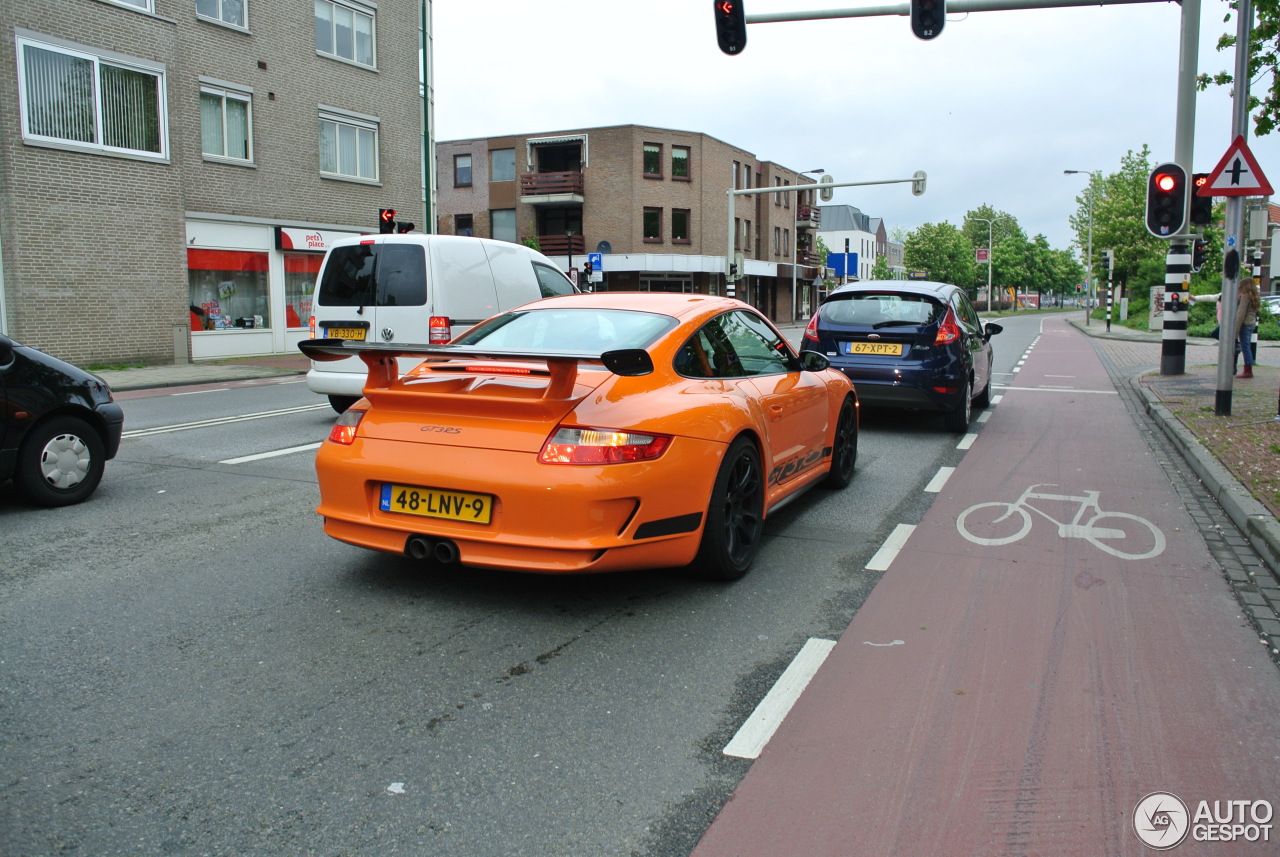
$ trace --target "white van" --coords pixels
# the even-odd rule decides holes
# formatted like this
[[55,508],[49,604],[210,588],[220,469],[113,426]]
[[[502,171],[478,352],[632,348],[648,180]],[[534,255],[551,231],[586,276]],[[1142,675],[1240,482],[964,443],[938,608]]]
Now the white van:
[[[539,299],[578,291],[569,279],[545,256],[523,245],[483,238],[409,233],[368,235],[335,241],[323,260],[313,300],[311,337],[410,343],[445,343],[478,322],[513,307]],[[368,367],[356,356],[341,361],[313,362],[306,380],[311,391],[327,395],[334,409],[342,413],[361,397]],[[404,373],[421,361],[403,359],[400,368]]]

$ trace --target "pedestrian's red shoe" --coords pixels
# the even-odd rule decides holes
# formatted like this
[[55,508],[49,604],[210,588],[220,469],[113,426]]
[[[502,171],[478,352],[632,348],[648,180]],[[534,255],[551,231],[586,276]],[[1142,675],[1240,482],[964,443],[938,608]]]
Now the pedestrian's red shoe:
[[1253,366],[1245,366],[1239,374],[1234,377],[1238,378],[1245,379],[1253,378]]

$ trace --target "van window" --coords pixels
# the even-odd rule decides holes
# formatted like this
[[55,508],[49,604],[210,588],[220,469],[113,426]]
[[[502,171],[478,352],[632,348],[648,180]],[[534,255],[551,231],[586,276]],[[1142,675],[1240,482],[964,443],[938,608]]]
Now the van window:
[[427,296],[426,270],[424,248],[415,244],[360,244],[333,248],[325,266],[318,293],[318,304],[322,306],[421,306],[426,304]]
[[532,263],[537,277],[542,297],[552,297],[562,295],[573,294],[575,289],[571,281],[558,270],[550,266],[539,263]]

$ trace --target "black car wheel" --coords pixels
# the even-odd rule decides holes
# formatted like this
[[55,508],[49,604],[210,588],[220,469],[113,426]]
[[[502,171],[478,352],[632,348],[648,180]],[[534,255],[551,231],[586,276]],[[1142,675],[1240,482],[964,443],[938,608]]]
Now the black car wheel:
[[944,413],[944,423],[947,430],[954,432],[965,432],[968,428],[972,418],[971,384],[967,379],[962,388],[960,402],[951,410]]
[[81,502],[94,492],[104,473],[106,456],[103,441],[95,429],[81,418],[65,416],[53,419],[36,427],[25,439],[19,451],[14,477],[17,487],[33,502],[48,507],[64,506]]
[[751,440],[740,438],[731,445],[720,467],[714,484],[701,543],[695,562],[696,571],[703,577],[718,580],[734,580],[743,576],[753,562],[763,536],[763,516],[764,482],[759,454]]
[[858,423],[856,407],[847,399],[842,406],[836,426],[833,444],[830,470],[822,483],[825,488],[842,489],[852,481],[856,464],[858,444]]

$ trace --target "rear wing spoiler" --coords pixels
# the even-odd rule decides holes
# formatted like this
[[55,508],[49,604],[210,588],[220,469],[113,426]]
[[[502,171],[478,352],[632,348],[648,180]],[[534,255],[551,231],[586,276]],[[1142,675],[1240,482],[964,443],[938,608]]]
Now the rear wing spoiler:
[[406,344],[362,342],[332,338],[304,340],[297,345],[304,355],[315,361],[334,361],[357,355],[370,368],[366,387],[389,388],[400,376],[397,358],[402,357],[456,361],[485,360],[508,362],[532,362],[546,365],[551,377],[546,394],[547,399],[567,398],[572,392],[579,363],[602,364],[608,371],[621,376],[642,376],[652,373],[654,366],[651,357],[645,349],[621,349],[598,353],[578,351],[523,351],[485,348],[463,345]]

